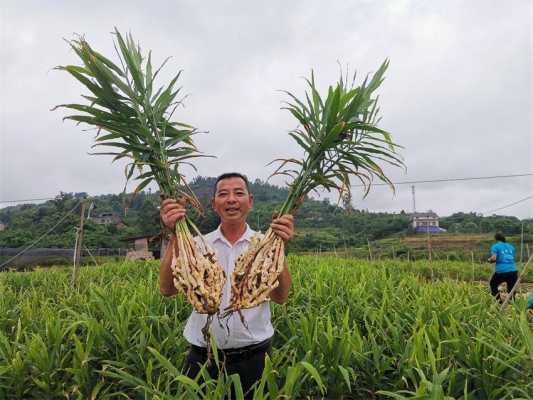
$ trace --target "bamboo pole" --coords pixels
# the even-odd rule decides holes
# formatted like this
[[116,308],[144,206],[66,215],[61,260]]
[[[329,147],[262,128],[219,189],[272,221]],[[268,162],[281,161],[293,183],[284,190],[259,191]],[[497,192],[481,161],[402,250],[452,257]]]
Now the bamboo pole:
[[522,221],[521,226],[521,235],[520,252],[520,262],[523,262],[524,244],[524,224]]
[[501,307],[500,311],[503,311],[505,307],[512,297],[517,289],[523,276],[524,276],[527,271],[529,264],[532,260],[533,256],[530,256],[528,260],[518,278],[515,284],[511,290],[508,294],[504,302]]
[[428,257],[429,261],[432,261],[432,256],[431,239],[431,235],[429,230],[429,226],[430,225],[426,226],[427,232],[427,239],[428,253]]
[[367,237],[367,242],[369,254],[369,261],[373,261],[373,259],[370,243],[369,239]]
[[343,239],[344,245],[344,249],[345,257],[348,257],[348,252],[347,248],[346,241],[347,240]]
[[472,271],[472,281],[474,281],[474,272],[475,274],[474,267],[475,269],[474,264],[474,255],[473,251],[471,251],[471,255]]
[[80,263],[81,255],[81,251],[83,247],[84,220],[86,205],[85,201],[82,201],[81,206],[80,225],[77,230],[76,239],[74,259],[74,263],[72,277],[72,284],[77,285]]

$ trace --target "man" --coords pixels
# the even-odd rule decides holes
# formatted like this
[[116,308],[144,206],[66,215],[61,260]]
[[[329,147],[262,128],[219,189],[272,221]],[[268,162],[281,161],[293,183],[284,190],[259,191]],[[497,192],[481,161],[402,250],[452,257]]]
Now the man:
[[[236,313],[224,319],[213,318],[210,329],[220,351],[224,367],[228,374],[238,373],[245,393],[262,376],[266,352],[269,351],[274,330],[271,322],[270,307],[268,302],[252,308],[242,310],[246,327]],[[247,216],[253,206],[253,196],[250,192],[247,177],[238,173],[227,173],[217,177],[211,205],[221,220],[219,228],[204,237],[216,253],[218,262],[225,271],[226,279],[220,308],[222,312],[229,304],[231,293],[231,277],[237,257],[247,250],[251,239],[255,232],[246,223]],[[206,322],[207,316],[193,311],[188,320],[184,332],[184,336],[191,346],[185,364],[185,371],[189,377],[194,378],[207,359],[206,344],[201,331]],[[160,215],[164,225],[173,230],[177,220],[185,216],[185,208],[174,200],[164,200],[161,205]],[[178,293],[173,284],[172,272],[170,268],[172,252],[167,250],[160,264],[160,290],[163,295],[170,296]],[[283,305],[287,300],[292,278],[286,264],[278,279],[279,284],[270,294],[271,301]],[[284,215],[273,220],[271,226],[274,232],[286,242],[292,238],[294,231],[292,215]],[[212,364],[208,370],[212,378],[218,375],[218,366]],[[175,243],[176,237],[172,235],[168,249]]]
[[494,239],[498,242],[491,246],[491,255],[488,261],[492,263],[496,263],[495,272],[490,281],[490,286],[493,297],[494,295],[501,303],[500,293],[499,295],[498,287],[501,283],[506,282],[508,294],[510,293],[518,278],[518,272],[514,261],[515,253],[515,249],[513,245],[506,243],[506,239],[503,234],[497,232]]

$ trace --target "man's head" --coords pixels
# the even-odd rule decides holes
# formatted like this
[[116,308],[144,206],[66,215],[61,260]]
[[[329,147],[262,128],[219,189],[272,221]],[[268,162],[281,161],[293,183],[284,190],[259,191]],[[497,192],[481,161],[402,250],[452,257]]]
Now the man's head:
[[213,208],[221,219],[222,223],[244,223],[249,212],[253,206],[253,196],[249,190],[249,184],[246,176],[239,173],[224,173],[218,177],[216,181],[213,193],[212,204]]
[[495,235],[495,240],[497,241],[506,242],[506,238],[505,237],[501,232],[497,232]]

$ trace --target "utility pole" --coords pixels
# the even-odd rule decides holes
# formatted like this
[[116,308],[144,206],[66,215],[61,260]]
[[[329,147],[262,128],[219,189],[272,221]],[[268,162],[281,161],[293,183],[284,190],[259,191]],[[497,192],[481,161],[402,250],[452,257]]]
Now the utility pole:
[[81,251],[83,247],[84,219],[85,216],[86,202],[82,200],[81,205],[80,225],[76,231],[76,243],[74,251],[74,264],[73,268],[72,281],[73,285],[77,285],[77,283],[79,272],[80,263],[81,255]]
[[415,194],[415,186],[413,185],[411,186],[412,196],[413,212],[413,214],[416,213],[416,209]]
[[523,258],[524,242],[524,224],[522,220],[521,227],[521,238],[520,255],[520,260],[521,264],[523,262]]
[[429,261],[432,261],[432,253],[431,238],[429,222],[428,221],[426,227],[427,237],[428,255]]

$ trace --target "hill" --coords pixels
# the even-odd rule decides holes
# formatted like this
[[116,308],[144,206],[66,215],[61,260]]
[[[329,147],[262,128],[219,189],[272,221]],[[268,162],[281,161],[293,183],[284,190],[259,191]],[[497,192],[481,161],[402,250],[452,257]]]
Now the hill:
[[[407,243],[400,242],[410,235],[409,216],[405,212],[393,213],[374,213],[363,210],[346,210],[325,200],[321,201],[307,199],[296,216],[297,235],[290,245],[293,251],[312,251],[319,248],[326,250],[361,247],[371,242],[387,238],[398,243],[398,249]],[[79,203],[88,193],[62,193],[54,199],[41,204],[26,204],[0,209],[0,221],[9,227],[0,233],[0,247],[19,247],[27,245],[51,230],[39,243],[39,247],[72,248],[74,244],[74,229],[79,223]],[[112,194],[90,197],[94,206],[86,225],[84,242],[87,246],[93,248],[117,248],[126,246],[124,239],[133,236],[158,233],[160,229],[159,222],[159,193],[142,192],[134,196],[130,193]],[[528,241],[533,235],[533,219],[521,221],[514,217],[495,216],[483,217],[475,213],[459,213],[441,218],[440,225],[455,234],[488,234],[499,230],[508,235],[520,235],[522,222]],[[287,196],[287,189],[274,186],[257,179],[251,182],[251,189],[255,199],[255,204],[248,220],[251,227],[263,231],[267,228],[273,214]],[[217,228],[218,218],[209,205],[215,177],[197,177],[190,185],[205,207],[204,216],[191,211],[191,217],[203,233]],[[97,217],[107,213],[120,217],[124,224],[98,224]]]

